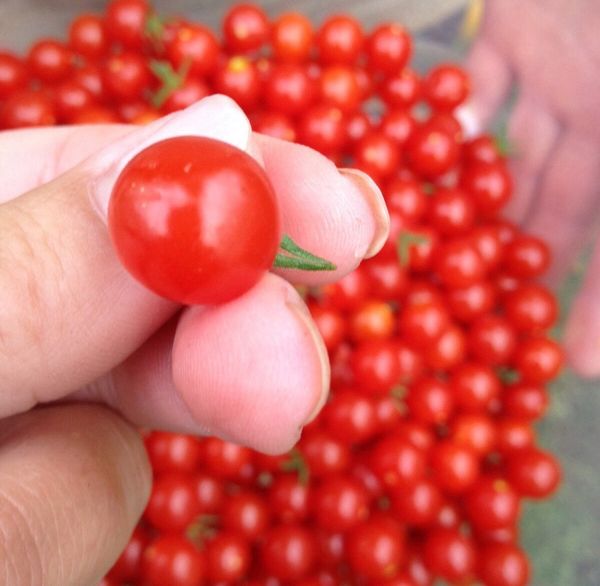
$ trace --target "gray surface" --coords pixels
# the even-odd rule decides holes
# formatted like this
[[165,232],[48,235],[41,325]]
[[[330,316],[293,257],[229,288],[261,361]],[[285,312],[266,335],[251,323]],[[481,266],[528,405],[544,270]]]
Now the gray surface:
[[[553,401],[550,416],[538,427],[541,444],[559,454],[564,467],[566,479],[558,497],[551,502],[528,507],[522,525],[522,536],[535,565],[535,584],[539,586],[600,586],[600,488],[597,483],[600,466],[600,429],[596,421],[600,413],[600,394],[597,382],[585,382],[568,373],[552,387]],[[302,11],[318,23],[326,14],[342,11],[356,15],[368,26],[384,20],[398,19],[415,30],[429,29],[425,36],[448,39],[448,26],[439,26],[440,22],[456,24],[452,16],[467,0],[382,0],[378,1],[310,0],[268,0],[260,3],[272,14],[291,9]],[[62,36],[70,19],[85,10],[99,10],[107,3],[101,0],[78,1],[74,0],[0,0],[0,45],[22,51],[32,41],[42,36]],[[160,12],[166,14],[180,13],[217,27],[222,15],[233,2],[209,0],[159,0],[155,4]],[[452,51],[421,45],[417,50],[417,58],[422,66],[429,66],[431,61],[448,58]],[[561,298],[566,302],[571,298],[578,275],[565,288]]]
[[[439,22],[465,5],[468,0],[283,0],[264,0],[257,3],[264,7],[270,15],[274,15],[289,10],[301,11],[317,23],[326,15],[338,12],[354,14],[367,26],[386,20],[400,19],[413,30],[419,30]],[[100,11],[108,3],[104,0],[0,0],[0,45],[23,51],[31,41],[42,35],[62,35],[72,17],[84,11]],[[155,0],[154,5],[161,14],[183,14],[217,28],[226,10],[236,2],[229,0]]]

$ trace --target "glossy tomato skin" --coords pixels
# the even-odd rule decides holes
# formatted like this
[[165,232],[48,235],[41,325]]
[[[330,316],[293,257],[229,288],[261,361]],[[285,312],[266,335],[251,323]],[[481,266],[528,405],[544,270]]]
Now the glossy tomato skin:
[[193,544],[183,537],[178,535],[162,535],[155,539],[146,549],[143,555],[141,576],[149,586],[197,586],[204,583],[204,578],[206,574],[206,560],[204,554],[197,549]]
[[147,17],[150,11],[150,6],[146,0],[113,0],[107,6],[105,18],[106,29],[112,40],[117,42],[124,47],[130,49],[141,49],[144,43],[144,29]]
[[69,31],[69,42],[70,48],[78,54],[82,55],[90,59],[97,59],[103,56],[109,48],[109,44],[107,32],[104,21],[100,16],[92,14],[82,14],[75,19],[71,24]]
[[334,15],[326,20],[321,26],[318,32],[316,42],[319,52],[319,57],[323,64],[354,64],[359,57],[364,41],[364,34],[360,23],[352,17],[344,15]]
[[117,180],[109,206],[109,229],[117,252],[126,268],[147,287],[162,296],[184,304],[212,304],[230,300],[250,289],[272,265],[279,243],[280,221],[275,195],[266,175],[260,166],[245,153],[220,141],[199,137],[180,137],[159,142],[138,154],[126,167]]
[[269,35],[270,25],[268,18],[264,11],[258,6],[249,3],[235,5],[226,13],[223,23],[223,34],[227,48],[232,52],[239,52],[244,53],[259,50],[267,40]]
[[26,84],[28,77],[27,69],[24,62],[15,55],[3,51],[0,55],[0,98],[7,97]]
[[5,102],[0,105],[0,129],[10,129],[40,126],[50,126],[56,124],[56,115],[54,106],[50,97],[40,91],[28,90],[22,90],[11,95]]

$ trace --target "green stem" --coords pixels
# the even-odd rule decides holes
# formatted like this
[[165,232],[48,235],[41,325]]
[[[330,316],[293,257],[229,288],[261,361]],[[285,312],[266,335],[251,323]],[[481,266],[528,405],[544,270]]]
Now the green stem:
[[329,271],[337,269],[336,265],[327,260],[312,254],[299,246],[288,236],[284,235],[279,246],[286,254],[278,253],[273,264],[274,268],[284,268],[300,270],[319,271]]

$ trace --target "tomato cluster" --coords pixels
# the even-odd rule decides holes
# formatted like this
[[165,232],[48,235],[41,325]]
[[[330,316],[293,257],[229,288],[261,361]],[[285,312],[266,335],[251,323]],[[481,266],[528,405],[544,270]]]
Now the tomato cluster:
[[369,173],[380,184],[390,212],[392,230],[382,252],[337,283],[307,292],[307,303],[325,341],[332,363],[331,397],[318,418],[306,428],[296,448],[283,456],[266,456],[218,439],[152,432],[144,436],[156,478],[149,504],[125,551],[103,581],[103,585],[194,586],[203,584],[292,585],[426,586],[438,579],[457,585],[478,580],[487,586],[521,586],[530,582],[529,562],[518,541],[518,523],[523,500],[548,498],[558,487],[562,471],[554,457],[536,444],[534,426],[548,408],[547,384],[559,373],[562,362],[561,349],[547,334],[557,317],[557,300],[538,280],[550,263],[549,247],[500,216],[513,188],[504,157],[489,134],[466,139],[455,111],[469,95],[469,79],[460,67],[443,63],[422,76],[409,66],[413,41],[403,26],[387,23],[368,33],[350,16],[332,16],[317,28],[299,13],[286,13],[271,21],[259,6],[248,4],[231,7],[224,20],[221,39],[203,25],[179,19],[162,21],[144,0],[112,0],[104,15],[82,15],[71,24],[68,43],[47,39],[34,44],[25,59],[6,53],[0,55],[0,127],[7,128],[56,123],[126,122],[145,123],[190,104],[215,91],[229,95],[243,107],[257,131],[314,147],[339,164],[353,165]]

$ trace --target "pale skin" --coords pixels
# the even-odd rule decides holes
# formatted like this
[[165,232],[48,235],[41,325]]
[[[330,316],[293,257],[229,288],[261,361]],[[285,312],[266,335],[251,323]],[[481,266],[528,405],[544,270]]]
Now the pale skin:
[[[341,175],[319,155],[299,147],[252,136],[230,104],[215,104],[179,114],[168,127],[151,126],[141,130],[119,127],[36,130],[0,136],[0,235],[0,455],[0,582],[17,586],[42,583],[50,585],[94,584],[114,561],[142,511],[150,489],[150,470],[133,424],[196,433],[214,433],[272,453],[288,449],[325,399],[329,373],[326,355],[302,303],[289,282],[312,280],[313,284],[344,275],[379,248],[387,232],[387,216],[377,189],[362,175]],[[187,133],[210,133],[245,149],[262,161],[279,194],[286,231],[305,247],[339,265],[335,275],[269,275],[248,295],[219,309],[179,308],[145,291],[122,270],[113,254],[102,215],[119,165],[144,144],[183,131]],[[510,125],[510,136],[521,156],[514,164],[518,189],[509,213],[527,229],[548,239],[558,254],[552,279],[559,280],[597,218],[600,163],[600,118],[595,114],[600,100],[600,43],[597,36],[600,16],[595,0],[491,0],[484,27],[468,64],[474,76],[473,108],[482,125],[491,119],[516,75],[522,88]],[[600,375],[600,249],[596,250],[582,291],[572,311],[566,340],[572,364],[584,375]],[[45,403],[60,400],[66,404],[41,408]]]

